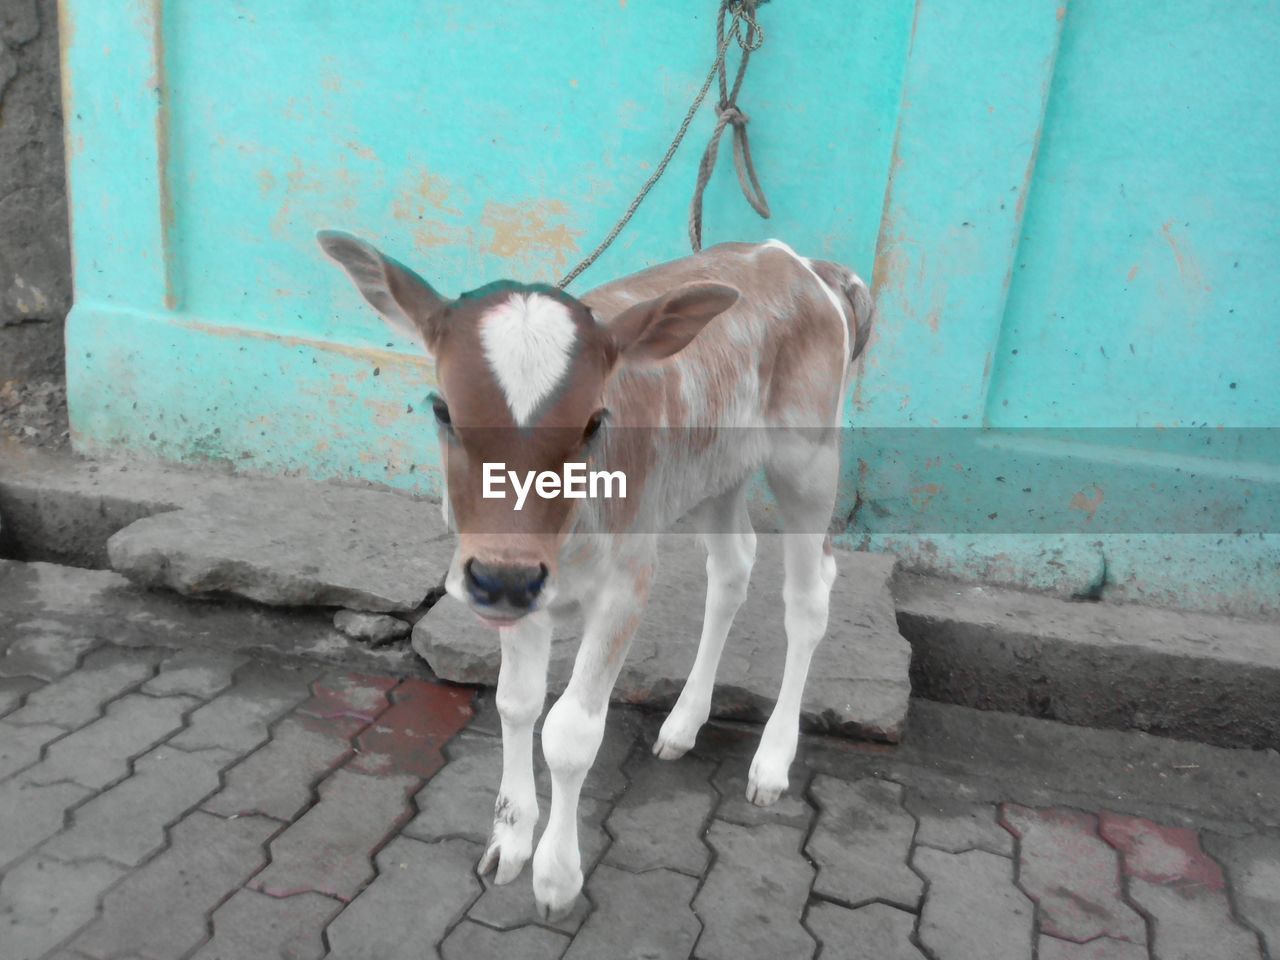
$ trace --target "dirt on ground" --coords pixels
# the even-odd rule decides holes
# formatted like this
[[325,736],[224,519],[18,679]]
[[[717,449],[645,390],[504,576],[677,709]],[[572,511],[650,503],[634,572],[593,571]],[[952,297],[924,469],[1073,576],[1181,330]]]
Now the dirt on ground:
[[13,380],[0,383],[0,441],[12,438],[23,444],[51,450],[60,450],[69,447],[69,429],[66,400],[65,380],[58,378],[22,382]]

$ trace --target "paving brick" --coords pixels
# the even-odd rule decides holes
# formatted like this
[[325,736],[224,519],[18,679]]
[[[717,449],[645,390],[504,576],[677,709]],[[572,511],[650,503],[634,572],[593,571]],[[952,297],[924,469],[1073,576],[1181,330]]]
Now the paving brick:
[[393,705],[380,715],[357,739],[358,756],[351,764],[352,769],[376,775],[405,775],[422,779],[429,778],[444,765],[443,747],[471,718],[470,700],[472,695],[470,690],[419,679],[409,679],[403,681],[389,693]]
[[395,678],[370,676],[353,672],[342,672],[325,676],[313,683],[313,696],[298,707],[298,711],[323,718],[348,717],[369,722],[391,705],[387,693],[400,682]]
[[1104,937],[1081,944],[1042,935],[1039,940],[1038,960],[1149,960],[1146,946]]
[[806,920],[809,929],[822,945],[821,957],[843,960],[925,960],[925,956],[910,940],[916,920],[914,915],[886,904],[872,903],[854,910],[828,902],[817,902],[810,907]]
[[234,672],[250,660],[247,656],[226,652],[199,650],[187,650],[178,652],[164,661],[157,676],[148,681],[142,688],[144,692],[158,696],[182,694],[196,697],[203,700],[208,700],[232,685]]
[[916,847],[912,861],[929,881],[929,894],[923,905],[919,927],[920,942],[934,955],[952,960],[1023,960],[1032,955],[1034,906],[1014,884],[1014,864],[1012,860],[980,850],[953,854],[927,847]]
[[1065,808],[1035,809],[1007,803],[1000,808],[1000,821],[1019,838],[1019,885],[1039,906],[1042,933],[1082,943],[1100,936],[1142,944],[1146,942],[1146,927],[1140,915],[1122,898],[1118,855],[1098,834],[1096,816]]
[[6,722],[14,724],[52,724],[70,730],[83,726],[100,715],[106,703],[147,679],[155,669],[150,659],[137,652],[108,647],[90,653],[80,668],[31,694],[23,708],[6,718]]
[[922,880],[908,865],[915,822],[901,804],[903,788],[896,783],[868,776],[851,782],[820,774],[815,778],[810,791],[819,808],[817,823],[805,848],[819,868],[814,892],[852,906],[878,899],[911,910],[916,909],[923,890]]
[[1280,834],[1270,833],[1237,838],[1205,835],[1205,846],[1225,865],[1239,915],[1260,933],[1272,958],[1280,957]]
[[129,759],[141,754],[182,726],[182,717],[197,701],[184,697],[155,698],[140,694],[131,694],[109,704],[103,717],[51,744],[43,761],[28,771],[27,775],[33,782],[46,783],[67,779],[98,790],[127,774]]
[[1195,830],[1163,826],[1146,819],[1105,812],[1100,815],[1100,834],[1122,854],[1122,870],[1128,878],[1129,897],[1154,919],[1153,953],[1162,960],[1198,960],[1209,955],[1222,960],[1262,960],[1261,944],[1256,934],[1240,926],[1234,919],[1226,892],[1225,878],[1219,865],[1202,850]]
[[764,823],[781,823],[807,831],[815,814],[814,808],[807,802],[801,779],[807,776],[802,771],[794,770],[791,789],[781,795],[775,803],[764,807],[752,803],[745,798],[750,760],[749,756],[725,760],[713,778],[713,782],[720,795],[720,800],[715,812],[718,819],[749,826]]
[[254,663],[240,670],[233,686],[192,713],[189,727],[172,740],[172,744],[188,751],[218,747],[244,754],[268,740],[268,725],[309,695],[308,676],[272,666]]
[[101,894],[125,872],[124,868],[100,862],[70,865],[42,857],[36,857],[25,861],[6,875],[0,885],[0,943],[4,943],[4,956],[23,960],[40,956],[68,937],[94,917]]
[[266,861],[265,844],[279,824],[264,818],[248,817],[226,820],[197,811],[179,822],[171,831],[169,848],[118,884],[104,896],[101,915],[69,945],[96,958],[133,954],[159,958],[183,956],[206,940],[209,910],[239,887]]
[[351,737],[364,725],[363,721],[345,717],[323,719],[307,716],[290,716],[279,722],[274,728],[270,741],[228,771],[223,789],[202,805],[204,809],[223,816],[258,813],[290,822],[312,804],[314,784],[345,761],[352,751]]
[[492,826],[494,803],[501,776],[502,760],[502,744],[500,739],[463,732],[450,744],[448,764],[426,783],[414,798],[419,814],[402,830],[404,834],[426,841],[462,836],[478,843],[486,843]]
[[25,676],[0,677],[0,718],[18,708],[26,695],[46,685],[40,678]]
[[333,957],[345,960],[416,960],[434,954],[434,948],[481,890],[472,867],[482,851],[478,845],[462,840],[447,840],[431,844],[399,837],[377,854],[378,877],[328,926],[328,938]]
[[0,721],[0,781],[37,762],[45,745],[67,733],[64,729],[51,725],[13,726],[4,721]]
[[[628,780],[623,767],[639,742],[642,726],[641,718],[637,710],[613,707],[609,710],[603,740],[582,788],[582,795],[607,800],[615,798],[628,789]],[[542,753],[538,750],[538,761],[542,760]]]
[[48,785],[33,784],[24,774],[0,783],[0,869],[28,852],[62,829],[67,809],[82,801],[93,792],[88,788],[66,781]]
[[[532,888],[530,863],[516,880],[500,886],[493,883],[493,873],[482,878],[484,892],[467,913],[471,918],[492,927],[507,930],[538,920]],[[603,828],[603,822],[609,811],[609,805],[604,801],[589,797],[582,797],[579,806],[579,839],[582,873],[587,880],[611,841]],[[550,924],[554,929],[571,934],[578,930],[590,910],[590,904],[580,896],[568,915]],[[549,804],[544,802],[540,804],[540,819],[534,838],[539,836],[549,810]],[[487,809],[491,819],[492,804]]]
[[699,885],[697,879],[664,869],[656,869],[639,875],[602,864],[594,872],[587,886],[588,895],[595,906],[565,954],[566,960],[593,960],[618,952],[620,945],[632,957],[684,958],[690,955],[702,928],[690,905]]
[[635,756],[625,769],[632,783],[607,818],[606,827],[615,839],[606,856],[606,862],[637,872],[664,867],[698,876],[703,873],[709,860],[709,852],[700,837],[718,798],[709,782],[715,763],[690,757],[674,763],[658,759],[646,751]]
[[983,804],[948,795],[924,795],[908,790],[904,797],[904,806],[917,820],[916,842],[954,853],[959,853],[969,849],[981,849],[1004,856],[1014,856],[1013,836],[998,823],[996,805]]
[[800,830],[779,824],[763,824],[752,828],[714,820],[706,837],[718,856],[692,904],[705,929],[697,945],[700,960],[775,960],[782,957],[797,960],[813,956],[817,945],[800,921],[815,872],[799,851],[804,837]]
[[372,777],[341,768],[319,785],[319,802],[271,843],[271,864],[250,884],[256,890],[279,897],[310,891],[350,901],[374,875],[372,855],[410,815],[409,796],[418,783],[413,777]]
[[0,663],[0,675],[11,676],[33,676],[47,681],[51,681],[74,670],[81,657],[101,642],[97,638],[80,635],[68,635],[52,631],[47,633],[33,634],[21,638],[10,645]]
[[317,894],[306,893],[286,898],[276,898],[242,888],[212,914],[213,937],[193,956],[191,960],[260,960],[267,957],[275,957],[281,960],[320,960],[325,954],[322,933],[326,925],[342,908],[342,903]]
[[65,861],[99,857],[136,867],[165,845],[165,827],[177,820],[203,798],[218,788],[220,770],[235,757],[224,751],[184,752],[168,746],[162,746],[136,761],[133,775],[121,781],[74,811],[72,826],[48,842],[42,851]]
[[465,919],[452,930],[441,946],[442,960],[499,960],[556,960],[562,956],[570,939],[562,934],[535,926],[528,926],[508,931],[497,931]]

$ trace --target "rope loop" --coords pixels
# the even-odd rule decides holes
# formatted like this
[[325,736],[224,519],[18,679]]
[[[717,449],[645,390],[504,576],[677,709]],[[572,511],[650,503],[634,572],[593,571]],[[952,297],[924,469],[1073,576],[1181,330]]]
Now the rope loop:
[[[668,149],[633,201],[601,243],[556,285],[563,290],[600,257],[615,240],[665,171],[684,138],[712,83],[718,79],[719,95],[716,126],[701,162],[689,215],[689,233],[692,250],[697,253],[701,248],[702,214],[702,197],[714,169],[720,140],[726,126],[733,127],[734,161],[741,189],[748,202],[761,217],[769,219],[770,209],[755,171],[746,130],[749,117],[736,104],[751,52],[759,50],[764,40],[764,32],[756,20],[757,7],[768,0],[722,0],[717,16],[716,57]],[[732,88],[728,87],[725,60],[729,45],[735,41],[741,50],[739,65]],[[726,17],[731,18],[726,32]]]

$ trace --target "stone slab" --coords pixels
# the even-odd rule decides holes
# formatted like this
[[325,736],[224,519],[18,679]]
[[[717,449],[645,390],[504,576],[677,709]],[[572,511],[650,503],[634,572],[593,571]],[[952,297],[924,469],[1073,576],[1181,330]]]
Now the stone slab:
[[210,493],[189,507],[140,519],[111,536],[107,548],[112,568],[147,586],[164,586],[188,595],[233,594],[272,606],[336,606],[372,612],[409,611],[418,607],[441,582],[454,548],[437,505],[388,492],[314,484],[301,493],[293,484],[261,485],[251,497],[238,493]]
[[971,585],[900,573],[893,583],[899,625],[913,647],[912,680],[915,696],[956,704],[1031,715],[1086,726],[1144,730],[1166,736],[1236,747],[1280,748],[1280,623],[1124,604],[1072,602],[1011,589]]
[[[895,742],[900,738],[908,706],[910,648],[898,631],[889,585],[895,561],[886,555],[837,551],[838,577],[832,593],[828,634],[814,655],[806,690],[802,719],[807,729]],[[659,569],[641,625],[613,693],[614,701],[668,707],[674,704],[695,658],[705,600],[705,551],[694,536],[678,533],[663,535],[659,553]],[[750,594],[734,622],[717,676],[712,716],[753,721],[766,719],[778,692],[785,654],[782,599],[782,540],[778,535],[760,535]],[[500,660],[497,632],[482,625],[461,603],[445,595],[415,626],[412,643],[438,676],[455,682],[495,684]],[[577,624],[556,629],[549,687],[558,694],[567,684],[580,635]]]

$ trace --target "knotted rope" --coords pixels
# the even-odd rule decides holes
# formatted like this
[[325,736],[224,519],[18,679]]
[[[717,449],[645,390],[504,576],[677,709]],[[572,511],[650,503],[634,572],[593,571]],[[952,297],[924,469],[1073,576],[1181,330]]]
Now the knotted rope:
[[[749,55],[763,44],[764,32],[755,19],[756,7],[767,0],[722,0],[717,19],[717,53],[713,64],[662,159],[622,216],[599,245],[556,285],[563,289],[596,261],[614,241],[663,174],[684,138],[693,119],[718,74],[720,95],[717,124],[701,162],[689,216],[689,232],[692,250],[701,250],[702,200],[704,191],[714,169],[720,140],[727,125],[734,127],[734,159],[740,183],[748,202],[764,219],[770,216],[768,204],[755,172],[746,131],[748,116],[739,109],[736,102],[744,78]],[[735,41],[739,44],[742,54],[732,89],[728,89],[725,59],[729,44]],[[740,27],[744,22],[746,26],[745,35]],[[726,19],[732,17],[726,31]]]
[[[742,52],[732,89],[727,86],[726,63],[722,52],[717,62],[720,99],[717,108],[718,117],[716,126],[702,158],[689,215],[689,235],[691,247],[695,252],[701,250],[703,194],[715,167],[721,138],[727,126],[733,127],[733,149],[734,163],[743,195],[758,214],[765,219],[770,218],[770,209],[754,168],[747,131],[748,116],[738,108],[737,102],[751,53],[761,46],[765,35],[754,18],[754,7],[744,10],[745,4],[739,4],[735,10],[729,33],[730,38],[737,40]],[[725,21],[729,3],[721,4],[717,20],[717,44],[721,51],[727,50]],[[745,36],[739,31],[742,22],[747,24]]]

